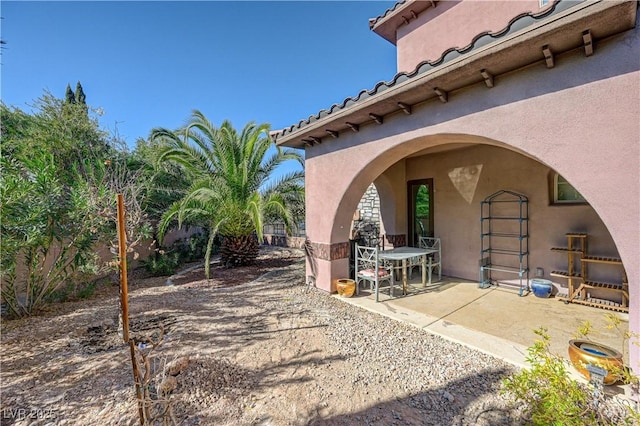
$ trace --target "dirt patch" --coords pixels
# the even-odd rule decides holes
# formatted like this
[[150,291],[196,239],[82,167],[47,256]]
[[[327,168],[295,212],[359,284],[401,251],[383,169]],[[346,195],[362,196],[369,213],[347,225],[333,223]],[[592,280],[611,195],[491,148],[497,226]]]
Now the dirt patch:
[[[122,343],[122,329],[117,317],[115,315],[113,320],[107,320],[106,323],[92,325],[87,327],[85,336],[81,336],[77,342],[74,340],[69,346],[79,345],[86,353],[93,353],[121,349]],[[175,329],[175,325],[178,320],[175,316],[168,314],[155,314],[157,315],[142,316],[131,318],[129,322],[130,333],[129,334],[136,344],[142,343],[144,344],[157,339],[161,333],[166,337],[170,337],[171,333]]]
[[[203,267],[195,266],[186,269],[186,272],[179,273],[170,278],[170,283],[173,285],[184,286],[188,288],[196,288],[200,287],[215,288],[231,287],[247,283],[270,271],[277,270],[291,265],[292,262],[299,258],[300,254],[292,251],[281,253],[272,250],[270,254],[264,254],[258,258],[254,265],[231,268],[226,268],[222,266],[220,262],[216,260],[212,261],[211,270],[211,279],[205,279]],[[286,257],[276,257],[281,255]]]
[[[150,387],[155,398],[169,400],[178,425],[257,425],[362,424],[399,425],[452,424],[488,424],[514,424],[513,419],[496,396],[499,380],[511,368],[499,361],[386,318],[357,309],[305,285],[304,256],[298,249],[263,249],[255,266],[227,269],[213,265],[211,279],[206,280],[200,267],[173,278],[173,285],[166,285],[167,277],[150,278],[135,272],[130,279],[131,332],[137,342],[157,339],[163,329],[163,343],[152,355],[150,365],[155,375]],[[40,425],[138,425],[138,414],[128,345],[123,344],[117,325],[118,285],[105,286],[91,299],[55,305],[38,317],[2,322],[2,407],[1,424]]]
[[[119,297],[118,280],[113,278],[105,281],[92,298],[48,306],[41,315],[30,318],[2,321],[2,401],[1,424],[137,424],[137,411],[128,346],[123,343],[121,331],[118,327]],[[157,377],[153,384],[155,394],[163,376],[162,367],[184,354],[190,356],[190,362],[177,376],[176,385],[171,394],[174,415],[180,424],[209,424],[212,419],[217,424],[235,424],[233,419],[241,417],[254,384],[255,373],[221,354],[221,342],[235,340],[246,342],[250,333],[266,329],[264,320],[243,316],[255,309],[255,301],[242,301],[242,295],[223,307],[209,301],[228,295],[218,294],[220,290],[242,286],[271,271],[281,271],[294,265],[299,269],[304,260],[302,252],[298,250],[264,248],[254,265],[229,269],[214,261],[211,267],[211,279],[205,279],[203,265],[192,264],[185,267],[187,272],[170,277],[172,285],[167,285],[167,277],[149,277],[144,270],[131,271],[129,277],[130,333],[137,345],[155,340],[162,331],[163,343],[155,354],[152,367]],[[252,329],[247,336],[224,336],[216,328],[233,327],[234,323]]]

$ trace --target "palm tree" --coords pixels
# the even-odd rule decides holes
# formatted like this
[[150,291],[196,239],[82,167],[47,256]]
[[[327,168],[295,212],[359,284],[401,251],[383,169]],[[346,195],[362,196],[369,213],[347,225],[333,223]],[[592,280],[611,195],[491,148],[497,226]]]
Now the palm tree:
[[294,160],[303,165],[303,159],[296,151],[275,146],[269,135],[269,125],[250,122],[239,132],[227,120],[217,129],[200,111],[194,111],[185,129],[175,132],[156,128],[152,133],[152,139],[161,139],[165,144],[158,158],[159,162],[169,162],[180,165],[192,181],[183,198],[176,202],[163,216],[159,232],[162,236],[171,222],[177,219],[179,227],[186,221],[203,224],[210,232],[205,257],[205,274],[209,279],[209,263],[214,236],[218,233],[222,238],[220,253],[222,262],[229,267],[249,264],[255,261],[258,253],[258,245],[263,239],[262,229],[265,216],[278,217],[285,225],[289,233],[295,226],[294,213],[304,202],[303,171],[293,171],[274,180],[274,171],[285,161]]

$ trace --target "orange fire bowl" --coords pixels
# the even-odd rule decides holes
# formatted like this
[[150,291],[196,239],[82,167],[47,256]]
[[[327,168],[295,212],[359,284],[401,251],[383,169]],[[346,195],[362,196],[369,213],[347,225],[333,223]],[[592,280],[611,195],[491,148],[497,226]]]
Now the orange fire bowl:
[[612,385],[621,379],[620,372],[624,369],[623,356],[620,352],[607,346],[586,340],[573,339],[569,341],[569,345],[568,349],[569,357],[573,365],[586,379],[590,379],[590,373],[586,367],[590,364],[595,365],[609,371],[604,380],[604,385]]

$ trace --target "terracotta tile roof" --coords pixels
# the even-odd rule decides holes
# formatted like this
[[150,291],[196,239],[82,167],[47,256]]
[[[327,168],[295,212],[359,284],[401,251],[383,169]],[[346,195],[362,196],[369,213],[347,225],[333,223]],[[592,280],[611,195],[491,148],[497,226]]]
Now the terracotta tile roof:
[[396,2],[393,7],[388,9],[384,14],[376,18],[369,19],[369,25],[370,29],[386,40],[395,45],[397,42],[397,29],[415,19],[422,13],[428,9],[434,7],[439,0],[431,0],[427,1],[421,0],[404,0]]
[[394,4],[394,6],[386,10],[383,14],[378,16],[379,17],[369,19],[369,25],[370,29],[374,29],[372,28],[381,20],[391,13],[398,9],[401,5],[405,4],[407,0],[400,0]]
[[[355,96],[346,98],[341,102],[333,105],[328,109],[324,109],[313,115],[279,131],[274,134],[275,142],[279,143],[278,139],[287,139],[296,138],[295,134],[305,134],[306,127],[319,121],[331,121],[332,114],[336,114],[343,118],[348,111],[361,104],[366,100],[377,97],[383,97],[384,92],[395,88],[402,83],[420,80],[430,74],[440,71],[444,64],[475,51],[479,51],[483,47],[517,32],[551,16],[559,14],[579,4],[589,6],[593,3],[586,0],[557,0],[549,9],[536,13],[524,13],[515,17],[501,30],[494,32],[483,32],[474,37],[470,44],[462,48],[449,48],[435,61],[424,61],[417,65],[413,71],[397,73],[389,82],[382,81],[378,83],[370,90],[363,90]],[[331,136],[336,137],[337,131],[342,129],[326,130]],[[309,137],[312,141],[327,136],[326,132],[323,136]],[[370,100],[369,105],[373,105],[374,100]],[[399,2],[395,7],[405,2]],[[304,139],[298,145],[303,145]],[[351,123],[346,124],[351,128]],[[287,146],[291,143],[287,141]],[[604,2],[611,5],[612,3]]]
[[398,28],[406,25],[428,9],[436,7],[437,0],[402,0],[393,5],[393,7],[389,9],[381,15],[376,18],[369,19],[369,29],[373,31],[393,45],[397,44]]

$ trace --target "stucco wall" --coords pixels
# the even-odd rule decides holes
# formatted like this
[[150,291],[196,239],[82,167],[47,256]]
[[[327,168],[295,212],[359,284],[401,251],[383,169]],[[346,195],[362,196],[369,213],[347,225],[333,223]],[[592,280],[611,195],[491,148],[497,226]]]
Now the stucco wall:
[[[384,125],[371,124],[361,127],[358,133],[344,133],[337,139],[306,149],[307,229],[312,241],[325,242],[347,240],[353,212],[370,183],[375,181],[379,191],[383,188],[396,192],[398,200],[405,199],[404,185],[395,181],[404,177],[404,171],[395,166],[398,161],[422,149],[442,144],[465,143],[502,144],[532,157],[558,171],[578,188],[610,226],[620,226],[620,235],[629,237],[627,224],[638,224],[639,203],[638,198],[638,167],[632,167],[639,157],[638,140],[640,131],[637,118],[640,114],[639,34],[635,30],[614,40],[600,43],[594,56],[586,58],[579,52],[571,56],[559,56],[556,68],[547,69],[542,62],[520,72],[496,78],[496,86],[489,90],[482,83],[452,94],[445,105],[436,100],[415,108],[412,115],[397,115],[385,117]],[[387,232],[406,232],[404,219],[398,216]],[[627,240],[626,248],[638,251],[640,239],[636,236]],[[621,188],[625,188],[625,197],[616,197]],[[384,187],[377,182],[383,178],[387,180]],[[381,206],[381,215],[385,217],[385,206]]]
[[[563,175],[585,196],[610,234],[626,267],[630,285],[630,329],[640,331],[640,179],[638,163],[640,159],[640,37],[637,25],[632,31],[596,43],[594,56],[586,57],[580,50],[557,56],[555,68],[547,69],[543,61],[520,71],[496,77],[494,87],[490,89],[481,83],[449,94],[449,101],[444,104],[436,100],[415,107],[411,115],[400,114],[385,116],[383,124],[362,125],[358,133],[344,133],[338,138],[306,150],[307,231],[311,242],[333,246],[347,241],[353,212],[367,187],[375,181],[382,198],[384,190],[392,193],[393,204],[401,207],[406,190],[403,167],[399,167],[401,160],[424,149],[459,143],[503,146],[527,156]],[[320,261],[316,281],[317,286],[330,292],[332,280],[347,275],[348,263],[342,258],[329,256]],[[563,224],[538,243],[532,264],[554,261],[546,251],[550,245],[561,245],[568,224]],[[398,210],[391,224],[387,226],[385,205],[380,206],[387,233],[407,231],[401,228],[406,211]],[[506,187],[510,183],[501,177],[504,172],[500,172],[486,189]],[[444,264],[452,274],[469,275],[473,268],[457,271],[452,264]],[[478,240],[474,240],[465,251],[477,259]],[[551,223],[561,210],[544,209]],[[545,174],[545,169],[528,165],[536,175]],[[632,359],[640,359],[638,348],[632,347]],[[476,222],[478,218],[471,207],[468,219]],[[599,240],[595,235],[589,245],[596,249]],[[586,224],[594,223],[587,213]],[[436,232],[442,234],[436,222]],[[444,256],[454,256],[445,251]]]
[[305,241],[305,237],[295,237],[282,235],[268,234],[264,234],[264,245],[270,246],[268,245],[274,246],[296,248],[301,249],[304,247]]
[[[156,248],[156,241],[149,239],[144,239],[137,246],[133,248],[133,252],[128,254],[127,261],[127,267],[128,271],[134,270],[142,265],[142,261],[146,259],[154,253]],[[178,240],[184,239],[203,231],[199,227],[190,227],[177,230],[170,230],[165,237],[163,243],[163,247],[169,247]],[[100,268],[117,259],[118,255],[111,252],[112,249],[117,251],[117,246],[113,248],[104,244],[100,244],[93,249],[98,258],[98,264]],[[29,271],[23,262],[19,262],[16,268],[16,278],[15,283],[19,289],[23,289],[27,281]],[[60,245],[54,245],[50,250],[51,255],[46,258],[42,264],[42,268],[46,270],[51,267],[53,262],[59,254],[61,249]],[[86,277],[87,281],[91,281],[114,273],[117,269],[108,268],[95,277]],[[4,282],[0,279],[0,285],[5,286]]]
[[[588,232],[588,254],[614,256],[618,254],[612,239],[597,213],[588,205],[550,205],[548,177],[551,170],[546,166],[525,156],[503,148],[480,145],[457,150],[406,159],[407,180],[433,178],[434,188],[434,215],[435,235],[442,239],[443,271],[445,275],[477,280],[480,254],[480,202],[489,195],[503,189],[523,194],[529,198],[529,265],[533,279],[536,267],[544,268],[544,277],[566,288],[566,280],[548,276],[552,270],[567,270],[567,255],[550,251],[550,247],[563,247],[567,245],[566,232]],[[621,272],[620,268],[591,266],[589,278],[615,282],[621,282]],[[493,241],[502,248],[517,240]],[[511,280],[518,276],[496,274],[496,276]],[[505,261],[515,262],[517,258],[504,258]],[[517,224],[506,224],[514,229]],[[494,222],[494,227],[501,225]]]
[[549,7],[540,8],[539,0],[495,1],[465,0],[461,1],[439,1],[434,8],[429,8],[408,24],[397,29],[397,52],[398,72],[403,71],[407,72],[411,71],[421,62],[427,60],[431,61],[436,60],[449,48],[462,48],[470,44],[474,37],[485,31],[496,32],[504,29],[512,18],[522,13],[531,12],[537,13]]

